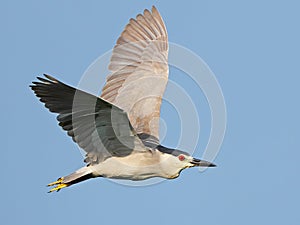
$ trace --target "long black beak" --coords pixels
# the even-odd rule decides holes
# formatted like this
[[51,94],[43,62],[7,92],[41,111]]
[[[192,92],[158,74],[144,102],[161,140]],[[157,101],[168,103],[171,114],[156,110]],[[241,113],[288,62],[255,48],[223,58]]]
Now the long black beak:
[[194,158],[193,159],[191,162],[194,166],[209,167],[216,167],[216,165],[212,163],[207,161]]

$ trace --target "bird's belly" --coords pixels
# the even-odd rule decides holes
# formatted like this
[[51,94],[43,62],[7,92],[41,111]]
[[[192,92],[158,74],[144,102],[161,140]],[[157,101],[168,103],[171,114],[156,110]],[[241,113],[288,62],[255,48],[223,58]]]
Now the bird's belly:
[[163,177],[168,178],[167,176],[160,171],[160,167],[159,164],[155,163],[147,165],[140,165],[137,163],[129,163],[124,160],[114,159],[114,157],[112,157],[97,165],[93,165],[93,174],[97,176],[101,176],[109,178],[117,179],[138,180],[142,180],[154,177]]

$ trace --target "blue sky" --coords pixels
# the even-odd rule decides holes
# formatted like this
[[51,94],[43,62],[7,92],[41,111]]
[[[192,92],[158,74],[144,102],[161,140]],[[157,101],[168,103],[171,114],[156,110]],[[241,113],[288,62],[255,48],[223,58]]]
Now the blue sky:
[[[238,224],[295,224],[300,221],[299,209],[300,191],[299,98],[300,18],[298,1],[275,2],[271,1],[183,1],[179,2],[155,1],[110,1],[105,3],[98,1],[30,1],[0,1],[1,43],[1,99],[2,104],[1,131],[2,143],[0,215],[3,224],[122,224],[157,224],[161,223],[176,224],[186,224],[190,223],[210,225],[223,224],[227,225]],[[35,77],[44,73],[49,73],[73,85],[77,84],[85,70],[96,58],[112,48],[117,38],[129,19],[155,4],[165,20],[170,41],[180,44],[194,51],[210,66],[221,85],[226,102],[228,117],[226,136],[220,152],[215,161],[218,167],[200,173],[195,169],[185,170],[178,179],[140,188],[123,186],[107,180],[98,178],[49,195],[46,184],[83,166],[82,157],[76,146],[58,126],[54,115],[50,114],[34,96],[28,86]],[[171,146],[176,145],[178,136],[177,115],[166,105],[161,109],[169,128],[164,144]],[[197,103],[197,98],[191,83],[181,79],[180,71],[171,69],[170,79],[181,82]],[[203,120],[204,139],[200,138],[199,148],[194,155],[202,156],[208,124]],[[202,95],[198,101],[205,101]]]

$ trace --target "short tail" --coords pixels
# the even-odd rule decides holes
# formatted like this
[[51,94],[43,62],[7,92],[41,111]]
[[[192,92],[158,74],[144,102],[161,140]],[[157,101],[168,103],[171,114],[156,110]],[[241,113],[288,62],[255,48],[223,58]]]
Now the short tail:
[[95,177],[91,172],[88,167],[84,167],[80,169],[71,174],[64,177],[59,178],[58,180],[47,185],[48,186],[55,186],[47,193],[55,192],[53,191],[58,191],[61,189],[72,185],[86,180]]

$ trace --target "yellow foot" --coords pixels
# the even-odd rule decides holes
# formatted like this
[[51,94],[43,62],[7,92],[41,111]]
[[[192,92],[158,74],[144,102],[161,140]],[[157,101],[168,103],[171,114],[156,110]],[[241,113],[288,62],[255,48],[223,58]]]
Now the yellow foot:
[[62,183],[64,179],[64,177],[59,178],[57,181],[47,184],[49,185],[46,186],[52,186],[57,185]]
[[52,186],[56,185],[57,186],[53,188],[47,193],[55,192],[53,191],[58,191],[63,188],[69,186],[68,184],[63,183],[64,178],[62,178],[64,177],[60,178],[56,181],[49,184],[46,186]]

